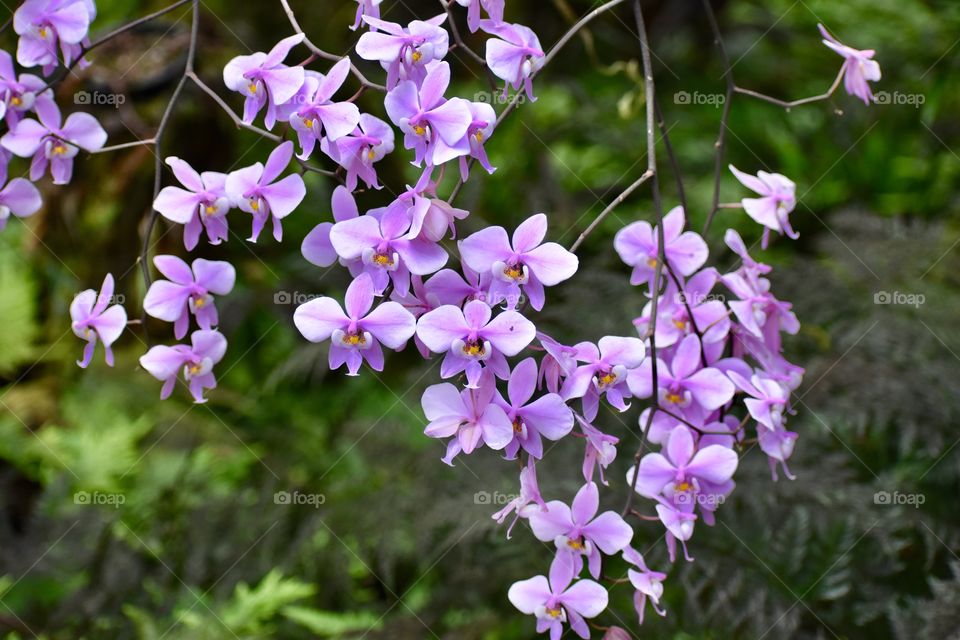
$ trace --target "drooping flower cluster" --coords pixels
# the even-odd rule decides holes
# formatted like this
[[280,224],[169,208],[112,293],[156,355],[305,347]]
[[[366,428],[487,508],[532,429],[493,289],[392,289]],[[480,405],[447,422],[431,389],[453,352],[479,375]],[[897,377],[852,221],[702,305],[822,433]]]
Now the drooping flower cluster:
[[[276,242],[283,241],[282,223],[307,197],[302,174],[320,154],[337,165],[331,204],[331,214],[303,239],[300,252],[311,265],[344,268],[353,278],[343,295],[319,296],[294,310],[293,324],[308,341],[326,345],[329,368],[359,376],[364,366],[383,371],[388,350],[402,351],[412,342],[424,359],[440,358],[439,382],[426,388],[421,398],[426,436],[443,441],[445,464],[490,449],[520,464],[518,495],[492,517],[499,523],[524,521],[536,539],[553,547],[548,573],[512,584],[507,597],[522,612],[536,617],[536,630],[558,640],[568,627],[581,638],[590,638],[588,619],[601,615],[609,601],[603,568],[611,556],[622,556],[641,624],[648,599],[658,615],[666,574],[652,570],[632,544],[636,533],[626,517],[660,522],[671,562],[681,545],[685,558],[698,521],[713,526],[716,511],[733,490],[742,445],[753,436],[769,459],[773,478],[786,467],[798,436],[786,426],[804,370],[783,358],[782,335],[800,330],[790,304],[773,296],[769,266],[754,260],[737,231],[728,230],[724,240],[740,261],[729,273],[707,265],[710,251],[704,238],[687,228],[687,212],[677,206],[655,223],[641,220],[624,226],[612,243],[647,303],[631,330],[565,345],[546,333],[537,315],[580,267],[577,255],[549,239],[551,218],[543,212],[517,221],[513,230],[489,225],[437,195],[446,174],[467,182],[474,162],[494,173],[485,147],[499,121],[492,105],[452,95],[447,13],[403,25],[381,19],[381,0],[356,0],[357,58],[380,64],[384,73],[382,111],[362,114],[354,99],[373,87],[346,56],[321,73],[287,59],[306,38],[301,32],[282,39],[269,51],[234,57],[223,70],[224,86],[243,97],[241,122],[252,127],[259,116],[276,145],[266,160],[225,173],[195,170],[179,157],[165,159],[180,186],[166,185],[153,202],[156,213],[183,227],[184,248],[193,252],[204,233],[212,246],[228,241],[235,209],[250,216],[252,243],[270,222]],[[232,292],[237,272],[228,262],[159,255],[152,262],[163,278],[149,283],[143,310],[151,317],[171,324],[177,344],[153,346],[138,362],[162,384],[161,398],[169,397],[180,379],[198,404],[218,384],[214,369],[228,350],[215,298]],[[31,159],[31,181],[50,171],[56,185],[70,181],[75,155],[103,147],[107,135],[91,116],[71,113],[64,121],[43,79],[16,72],[9,54],[0,57],[1,114],[9,130],[1,139],[0,169],[15,155]],[[534,99],[533,80],[550,56],[530,27],[505,21],[505,0],[458,0],[471,33],[486,33],[485,67],[510,90]],[[80,60],[87,28],[96,13],[91,0],[27,0],[14,17],[20,64],[51,68]],[[757,195],[740,201],[747,215],[762,226],[765,249],[772,231],[796,239],[789,217],[797,203],[795,183],[775,172],[750,175],[730,166],[735,178]],[[99,341],[113,364],[111,346],[126,326],[126,311],[112,303],[114,282],[108,274],[101,291],[83,291],[71,305],[72,329],[87,343],[80,366],[88,366]],[[638,419],[643,445],[620,488],[632,498],[621,512],[601,508],[601,487],[606,485],[622,439],[596,425],[602,410],[624,413],[638,400],[647,402]],[[353,194],[361,186],[381,190],[376,164],[395,149],[397,131],[420,178],[374,208],[362,212]],[[569,502],[544,499],[537,476],[556,445],[582,447],[579,488]],[[856,51],[832,39],[821,26],[826,44],[843,56],[846,89],[866,102],[880,71],[871,51]],[[40,195],[29,181],[16,177],[0,190],[0,230],[10,216],[27,217],[40,208]],[[362,89],[347,101],[336,97],[353,73]]]

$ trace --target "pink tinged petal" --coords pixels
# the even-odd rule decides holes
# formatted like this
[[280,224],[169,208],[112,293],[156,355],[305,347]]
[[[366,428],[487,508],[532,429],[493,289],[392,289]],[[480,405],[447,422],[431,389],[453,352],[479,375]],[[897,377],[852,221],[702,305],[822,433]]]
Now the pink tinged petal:
[[378,245],[383,239],[380,232],[380,225],[376,218],[366,215],[334,224],[330,233],[330,240],[338,255],[347,260],[353,260],[361,257],[364,250]]
[[547,215],[540,213],[530,217],[519,225],[514,232],[512,238],[512,245],[514,250],[518,253],[526,253],[531,251],[537,247],[542,243],[547,231]]
[[764,182],[757,177],[743,172],[739,170],[731,164],[727,166],[740,183],[756,193],[765,196],[770,194],[770,189]]
[[638,494],[652,498],[660,493],[664,486],[675,478],[677,470],[661,453],[653,453],[645,456],[641,459],[638,476],[634,482],[633,467],[628,471],[627,478],[628,486],[635,486]]
[[292,141],[285,141],[275,148],[270,154],[264,166],[263,173],[259,180],[261,184],[273,183],[287,167],[292,159],[294,152],[294,146]]
[[260,191],[269,204],[270,211],[274,218],[283,218],[293,212],[302,202],[306,194],[305,184],[301,176],[296,174],[292,174],[275,183],[264,187]]
[[194,275],[189,265],[177,256],[167,255],[157,255],[153,261],[155,266],[160,273],[166,278],[172,282],[181,285],[188,285],[194,283]]
[[258,52],[250,55],[233,57],[224,67],[223,76],[225,86],[232,91],[242,92],[249,82],[244,76],[247,72],[258,68],[266,58],[266,54]]
[[267,68],[281,64],[294,47],[305,39],[304,33],[298,33],[287,37],[279,41],[266,55],[260,65]]
[[616,234],[614,242],[615,249],[625,264],[632,266],[645,263],[655,251],[656,245],[653,234],[652,228],[647,221],[639,221],[626,226]]
[[325,222],[318,225],[305,237],[301,246],[301,252],[305,259],[316,266],[325,267],[329,267],[337,261],[338,255],[331,242],[330,235],[333,224],[329,222]]
[[778,215],[778,205],[776,199],[772,197],[767,197],[763,198],[744,198],[741,203],[745,212],[755,221],[763,226],[777,231],[781,231],[781,224]]
[[273,104],[279,105],[289,101],[295,95],[303,85],[305,76],[303,67],[298,66],[277,68],[262,72],[262,76],[265,85],[269,89]]
[[227,347],[227,343],[226,339],[219,331],[213,330],[199,330],[193,332],[191,336],[191,343],[193,352],[205,358],[209,358],[215,364],[219,362],[225,354]]
[[590,580],[579,580],[561,595],[561,602],[567,607],[586,618],[594,618],[607,608],[608,602],[608,592],[603,586]]
[[646,348],[644,342],[638,338],[609,336],[604,336],[598,341],[599,355],[608,363],[621,364],[629,369],[637,368],[644,360]]
[[249,205],[245,202],[246,194],[250,192],[257,187],[265,168],[258,162],[253,165],[236,170],[229,173],[225,182],[225,190],[229,199],[230,199],[245,211],[250,212]]
[[688,428],[681,426],[674,429],[671,433],[667,443],[666,452],[673,465],[677,467],[685,467],[690,460],[694,453],[695,447],[692,434]]
[[538,371],[536,360],[531,357],[520,362],[514,369],[508,383],[508,395],[511,405],[515,407],[521,407],[529,401],[533,394],[536,386]]
[[574,526],[570,508],[561,501],[551,501],[546,504],[546,510],[533,512],[529,519],[532,531],[537,539],[546,542],[551,542],[558,536],[567,534]]
[[356,46],[357,55],[366,60],[388,62],[398,58],[404,43],[402,39],[390,34],[371,31],[363,34],[359,39]]
[[465,264],[478,273],[487,273],[495,262],[508,260],[512,253],[510,242],[506,230],[501,227],[488,227],[459,242],[459,246],[462,258]]
[[69,184],[72,177],[73,169],[73,160],[71,156],[68,158],[55,158],[51,160],[51,175],[53,179],[53,184],[58,185],[62,185]]
[[739,458],[735,451],[721,445],[710,445],[697,452],[686,468],[687,473],[715,484],[720,484],[729,481],[737,469]]
[[88,151],[96,150],[103,147],[107,139],[107,134],[101,125],[92,115],[85,113],[73,113],[66,120],[61,132],[66,140]]
[[578,258],[573,254],[558,244],[550,242],[539,246],[523,256],[523,261],[543,285],[553,286],[572,277],[577,271],[579,264]]
[[463,313],[467,326],[475,330],[481,329],[489,323],[492,314],[492,310],[485,302],[477,300],[473,300],[464,307]]
[[423,315],[417,323],[417,335],[430,350],[436,353],[443,353],[450,349],[454,340],[463,339],[471,331],[460,308],[452,305],[445,305]]
[[357,321],[364,317],[372,307],[374,296],[374,286],[371,278],[368,274],[363,273],[353,280],[347,289],[345,297],[345,306],[347,315],[353,320]]
[[334,331],[345,328],[350,321],[337,301],[327,297],[323,297],[309,301],[299,306],[294,313],[294,322],[301,334],[311,342],[321,342],[329,338]]
[[397,302],[389,301],[380,305],[362,320],[362,327],[370,332],[380,342],[392,349],[399,349],[405,346],[408,341],[416,332],[416,320],[413,315]]
[[22,217],[29,217],[38,211],[42,205],[42,198],[37,188],[30,182],[22,178],[14,178],[5,186],[0,194],[0,204],[8,207],[15,216]]
[[194,261],[192,267],[197,283],[210,292],[219,295],[225,295],[231,292],[234,286],[236,277],[236,270],[230,263],[223,261],[209,261],[201,258]]
[[632,539],[633,529],[623,519],[620,515],[612,511],[608,511],[601,514],[581,530],[585,535],[598,546],[603,553],[611,555],[620,551],[628,545]]
[[394,242],[393,245],[400,256],[404,265],[415,275],[428,275],[441,269],[447,262],[449,255],[441,245],[423,238],[418,238],[413,240],[402,240]]
[[449,145],[454,146],[467,134],[472,118],[467,100],[459,98],[452,98],[441,106],[437,107],[429,112],[429,121],[441,139]]
[[119,305],[114,305],[106,310],[97,318],[90,323],[96,329],[99,336],[105,347],[108,347],[119,338],[126,326],[127,322],[127,315],[123,307]]
[[165,162],[170,166],[176,178],[186,187],[192,191],[200,193],[205,190],[204,182],[200,175],[186,162],[174,156],[166,158]]
[[514,583],[508,590],[508,599],[518,610],[525,614],[532,615],[538,607],[543,606],[552,596],[551,590],[546,577],[542,575]]
[[0,144],[15,155],[26,158],[34,154],[40,147],[44,137],[48,134],[48,129],[37,121],[29,118],[20,121],[13,130],[4,135],[0,140]]
[[484,441],[488,447],[494,450],[504,449],[513,439],[514,435],[512,423],[502,408],[495,404],[489,404],[483,411],[478,423],[482,430]]
[[175,378],[187,360],[183,350],[172,347],[162,345],[153,347],[139,359],[140,365],[151,375],[157,379],[163,381]]
[[200,197],[194,193],[177,187],[169,186],[161,190],[153,204],[154,209],[170,221],[180,224],[187,224],[195,215],[200,202]]
[[405,120],[416,114],[420,109],[418,88],[413,81],[408,80],[400,83],[393,89],[388,92],[384,100],[384,104],[388,115],[393,123],[400,126],[401,121]]
[[731,400],[735,392],[735,388],[732,382],[722,373],[718,369],[708,368],[700,371],[685,380],[684,386],[690,390],[696,402],[706,409],[711,411],[719,408]]
[[144,309],[148,315],[169,322],[175,322],[182,316],[187,304],[190,293],[189,289],[180,285],[164,280],[158,280],[153,282],[144,299]]
[[56,28],[57,36],[64,42],[70,44],[77,44],[86,37],[91,17],[84,2],[74,2],[70,4],[62,5],[49,16],[50,23]]
[[530,344],[536,335],[536,329],[534,324],[519,313],[511,311],[505,311],[492,320],[483,330],[483,334],[493,345],[500,352],[506,356],[515,356]]
[[318,109],[326,135],[332,142],[352,133],[359,122],[360,114],[359,108],[355,104],[347,102],[343,102],[335,104],[326,105]]
[[574,498],[571,507],[572,518],[574,523],[580,525],[586,525],[596,514],[599,507],[599,493],[597,485],[593,482],[589,482],[580,489]]
[[549,582],[551,590],[554,595],[559,595],[565,591],[573,579],[582,567],[580,560],[578,557],[568,553],[556,553],[550,567],[549,576]]
[[521,48],[502,40],[494,38],[487,41],[485,59],[492,73],[499,78],[509,83],[513,83],[520,77],[524,56]]
[[704,239],[695,232],[689,231],[682,234],[668,246],[668,259],[672,267],[678,270],[683,276],[689,276],[702,267],[708,257],[709,251]]
[[671,370],[676,378],[681,379],[687,378],[701,367],[701,349],[699,338],[692,334],[685,337],[678,346],[671,365]]
[[110,303],[114,293],[115,287],[115,282],[112,274],[108,273],[104,279],[98,296],[92,310],[92,315],[98,315],[104,311]]
[[677,206],[670,210],[664,217],[662,222],[665,242],[668,247],[675,239],[679,237],[683,229],[685,222],[685,214],[682,206]]
[[[567,406],[559,395],[550,393],[525,406],[522,410],[522,420],[544,437],[550,440],[558,440],[569,434],[574,425],[574,416],[572,410]],[[509,382],[516,378],[516,372]]]

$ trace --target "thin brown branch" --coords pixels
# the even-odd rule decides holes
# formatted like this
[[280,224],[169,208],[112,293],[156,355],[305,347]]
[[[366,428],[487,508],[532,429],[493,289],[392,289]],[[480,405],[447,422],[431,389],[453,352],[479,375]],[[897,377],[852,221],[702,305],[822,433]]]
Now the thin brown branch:
[[735,92],[765,101],[788,110],[798,106],[826,100],[832,97],[839,87],[846,70],[842,67],[827,92],[818,95],[791,101],[786,101],[752,90],[737,86],[733,87]]
[[725,97],[718,135],[715,145],[715,152],[714,183],[712,201],[712,205],[707,217],[702,234],[706,235],[717,212],[720,198],[720,191],[727,126],[731,108],[732,98],[736,87],[733,80],[731,64],[722,37],[710,0],[701,0],[708,19],[714,39],[714,44],[719,50],[724,70],[724,77],[726,84]]
[[591,223],[579,236],[571,246],[569,250],[575,253],[579,247],[603,220],[615,209],[621,204],[639,187],[653,176],[653,173],[648,169],[633,183],[629,186],[608,205]]

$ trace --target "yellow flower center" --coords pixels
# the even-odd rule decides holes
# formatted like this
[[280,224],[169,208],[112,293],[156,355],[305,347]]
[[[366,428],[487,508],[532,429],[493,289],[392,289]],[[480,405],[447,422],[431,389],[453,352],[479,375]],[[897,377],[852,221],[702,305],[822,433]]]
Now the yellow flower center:
[[39,28],[39,36],[44,39],[47,38],[47,29],[44,25]]
[[375,159],[375,152],[373,148],[372,147],[368,150],[367,155],[368,159],[372,161],[373,160]]
[[423,55],[420,51],[414,51],[412,54],[412,59],[414,63],[418,62],[422,59]]
[[647,260],[647,265],[651,268],[656,268],[658,262],[656,258],[651,258]]
[[546,609],[546,613],[553,618],[560,618],[562,611],[558,606],[557,608],[550,608]]
[[56,144],[51,151],[55,155],[64,155],[67,151],[67,147],[62,144]]
[[597,380],[600,386],[604,387],[614,383],[617,379],[617,376],[612,372],[608,372],[599,376],[598,376]]
[[577,551],[580,551],[584,549],[584,543],[579,539],[570,539],[567,543],[570,548]]
[[518,265],[508,266],[503,270],[503,274],[508,278],[514,280],[518,280],[522,278],[524,274],[522,265]]
[[260,204],[258,199],[251,199],[250,204],[251,208],[254,212],[258,212],[260,209]]
[[425,135],[427,129],[423,126],[418,124],[413,127],[413,130],[416,135],[421,136]]
[[377,265],[383,267],[393,266],[393,261],[391,257],[385,254],[377,254],[373,256],[373,262]]
[[349,334],[345,336],[344,341],[348,344],[352,346],[358,346],[367,343],[362,333],[357,334]]
[[14,106],[21,106],[22,104],[22,100],[21,98],[17,96],[13,96],[11,99],[11,104]]
[[314,120],[312,118],[308,118],[303,120],[303,122],[306,128],[311,129],[312,129],[314,124]]
[[202,298],[195,298],[194,302],[194,306],[197,308],[201,308],[205,306],[206,302],[206,299],[201,297]]
[[200,372],[202,367],[198,364],[193,364],[195,365],[191,365],[188,369],[191,375],[195,375],[199,373]]
[[479,130],[474,133],[474,136],[478,143],[482,143],[484,139],[484,134],[482,130]]
[[688,482],[685,481],[680,483],[680,484],[676,486],[676,491],[680,492],[684,492],[688,491],[693,488],[692,487]]
[[204,210],[207,215],[212,215],[216,212],[216,208],[212,205],[207,204],[209,205],[206,205]]
[[681,330],[685,330],[687,326],[687,322],[685,320],[679,319],[678,320],[674,320],[673,323],[677,329]]
[[248,86],[248,89],[251,94],[256,94],[257,92],[257,85],[255,82],[251,82]]
[[682,401],[682,397],[678,394],[670,392],[666,394],[665,399],[669,402],[674,404],[678,404]]
[[518,418],[513,421],[513,429],[516,434],[521,434],[523,430],[523,422]]
[[485,352],[483,345],[479,342],[472,343],[464,344],[463,351],[464,354],[471,357],[475,357],[482,356]]

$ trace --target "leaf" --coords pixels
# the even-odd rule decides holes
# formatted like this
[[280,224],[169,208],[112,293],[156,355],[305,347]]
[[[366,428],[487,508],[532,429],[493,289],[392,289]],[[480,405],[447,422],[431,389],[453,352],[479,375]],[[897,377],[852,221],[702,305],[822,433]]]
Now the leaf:
[[360,612],[341,613],[324,611],[300,606],[289,606],[282,609],[282,614],[291,620],[305,627],[315,634],[334,637],[354,632],[365,632],[379,630],[382,626],[382,618],[377,616],[372,613]]

